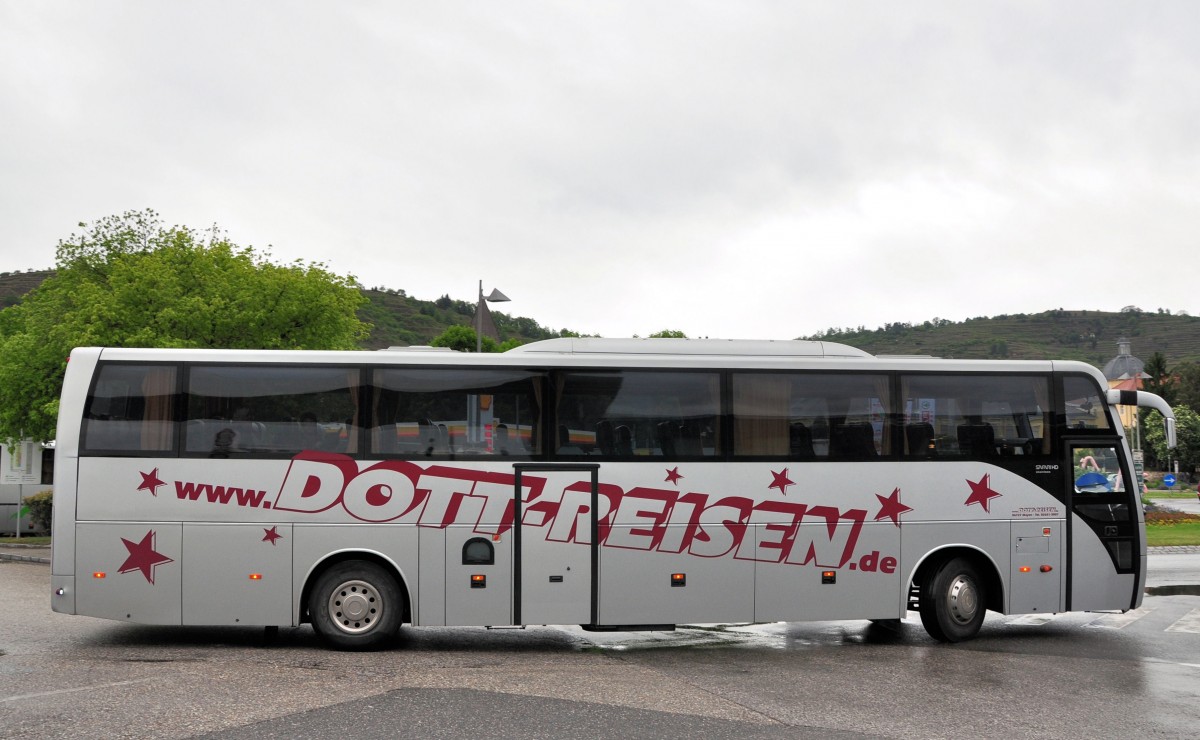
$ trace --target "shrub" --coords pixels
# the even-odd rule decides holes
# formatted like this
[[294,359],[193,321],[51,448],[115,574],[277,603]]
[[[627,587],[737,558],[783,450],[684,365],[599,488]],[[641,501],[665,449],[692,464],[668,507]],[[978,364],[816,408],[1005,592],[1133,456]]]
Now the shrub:
[[1145,513],[1145,521],[1147,525],[1171,526],[1176,524],[1200,522],[1200,517],[1183,512],[1169,511],[1156,511]]
[[45,490],[24,499],[25,504],[29,507],[30,515],[36,529],[41,532],[51,533],[53,491]]

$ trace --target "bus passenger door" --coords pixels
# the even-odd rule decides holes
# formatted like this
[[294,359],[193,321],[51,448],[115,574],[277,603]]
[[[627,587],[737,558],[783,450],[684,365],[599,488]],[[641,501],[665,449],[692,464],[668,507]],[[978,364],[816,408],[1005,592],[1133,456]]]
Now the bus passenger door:
[[1115,438],[1067,439],[1068,458],[1063,462],[1070,475],[1067,481],[1069,582],[1066,609],[1073,611],[1132,609],[1141,602],[1140,586],[1144,581],[1144,547],[1141,537],[1142,518],[1137,486],[1132,485],[1131,471],[1121,463],[1121,441]]
[[598,528],[595,514],[599,499],[598,464],[550,464],[522,463],[515,466],[514,552],[514,623],[519,624],[565,624],[586,625],[595,623],[596,568]]

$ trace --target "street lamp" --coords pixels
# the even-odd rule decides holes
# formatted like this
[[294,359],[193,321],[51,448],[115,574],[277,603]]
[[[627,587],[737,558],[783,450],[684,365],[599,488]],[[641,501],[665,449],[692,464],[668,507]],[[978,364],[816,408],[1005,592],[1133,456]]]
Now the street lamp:
[[497,289],[493,289],[489,295],[485,297],[482,290],[482,280],[479,281],[478,299],[476,313],[477,353],[482,353],[482,347],[483,315],[487,308],[485,302],[508,302],[511,300]]

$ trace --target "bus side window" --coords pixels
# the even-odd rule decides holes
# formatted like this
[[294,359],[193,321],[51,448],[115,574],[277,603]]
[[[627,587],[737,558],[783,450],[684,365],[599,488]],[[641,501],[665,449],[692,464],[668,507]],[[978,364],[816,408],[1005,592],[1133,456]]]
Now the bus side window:
[[1101,430],[1111,429],[1111,424],[1105,411],[1106,405],[1101,399],[1100,390],[1093,379],[1082,376],[1064,376],[1063,383],[1066,422],[1068,429]]
[[564,456],[600,456],[612,459],[635,459],[649,457],[672,459],[707,458],[719,454],[720,402],[719,374],[711,372],[622,371],[563,372],[556,377],[558,403],[556,410],[559,434],[555,453]]
[[770,457],[801,461],[822,459],[845,460],[869,460],[888,453],[892,446],[888,378],[881,375],[812,373],[794,372],[790,373],[734,373],[732,377],[734,454],[739,457]]
[[1050,454],[1049,382],[1045,375],[1002,375],[959,373],[955,374],[927,374],[902,376],[903,422],[905,431],[904,454],[910,457],[962,457],[984,459],[1002,456]]
[[284,365],[197,365],[190,368],[186,400],[188,420],[185,426],[185,451],[193,456],[207,456],[215,458],[293,455],[305,450],[314,450],[352,454],[358,450],[358,407],[360,372],[356,367],[303,367]]
[[411,458],[449,456],[504,456],[527,458],[537,453],[540,446],[541,373],[522,369],[406,368],[379,368],[372,372],[373,406],[370,427],[371,450],[373,454]]
[[1074,486],[1074,510],[1086,518],[1098,521],[1126,521],[1131,517],[1125,496],[1119,495],[1126,491],[1125,479],[1120,467],[1118,450],[1111,447],[1094,448],[1077,447],[1072,451]]
[[172,365],[142,365],[108,364],[100,366],[97,379],[87,400],[84,415],[82,455],[97,452],[159,453],[168,454],[174,449],[175,429],[176,367]]

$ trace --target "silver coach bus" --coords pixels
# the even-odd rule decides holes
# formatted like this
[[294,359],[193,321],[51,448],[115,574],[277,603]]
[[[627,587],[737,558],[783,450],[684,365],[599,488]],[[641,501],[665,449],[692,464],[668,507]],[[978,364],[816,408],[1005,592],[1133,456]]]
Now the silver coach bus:
[[1165,401],[1148,393],[1109,391],[1100,372],[1082,363],[877,358],[842,344],[794,341],[555,339],[495,355],[433,351],[325,352],[79,348],[72,353],[63,389],[58,426],[51,598],[54,611],[151,624],[272,626],[310,624],[329,645],[347,650],[379,647],[404,624],[502,626],[569,624],[595,630],[667,629],[682,623],[902,618],[912,608],[937,640],[954,642],[975,636],[988,609],[1007,614],[1130,609],[1139,606],[1146,572],[1143,521],[1129,450],[1113,404],[1147,405],[1163,412],[1173,444],[1174,420]]

